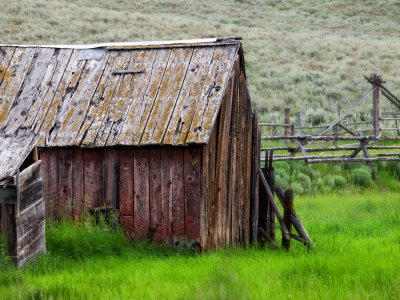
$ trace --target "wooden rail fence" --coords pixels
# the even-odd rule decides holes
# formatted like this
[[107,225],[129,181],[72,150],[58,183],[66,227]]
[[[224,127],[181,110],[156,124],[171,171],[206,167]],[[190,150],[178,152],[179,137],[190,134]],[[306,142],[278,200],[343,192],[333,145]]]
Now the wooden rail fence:
[[[389,151],[400,150],[400,146],[394,145],[373,145],[381,141],[400,141],[400,128],[398,122],[400,118],[400,111],[381,111],[382,96],[400,110],[400,100],[396,97],[384,86],[384,82],[380,76],[375,75],[364,78],[373,86],[341,114],[338,106],[338,117],[328,125],[303,125],[303,117],[301,113],[297,113],[297,125],[290,120],[290,108],[286,108],[284,112],[285,123],[259,123],[261,130],[264,134],[261,138],[264,144],[268,141],[285,141],[285,146],[261,146],[260,150],[266,153],[271,150],[278,151],[287,151],[288,155],[275,155],[273,161],[283,161],[304,160],[312,170],[311,163],[361,162],[365,162],[370,166],[373,177],[375,173],[370,162],[385,161],[400,161],[400,152],[387,152],[370,155],[369,150]],[[344,122],[346,117],[357,107],[361,106],[372,93],[373,104],[372,119],[365,121],[350,121]],[[307,153],[324,152],[326,151],[352,151],[348,154],[332,155],[321,154],[311,155]],[[283,134],[276,134],[276,128],[283,128]],[[266,135],[264,129],[270,128],[272,134]],[[394,127],[389,127],[387,122],[393,122]],[[311,145],[318,142],[317,146]],[[295,156],[298,152],[301,156]]]

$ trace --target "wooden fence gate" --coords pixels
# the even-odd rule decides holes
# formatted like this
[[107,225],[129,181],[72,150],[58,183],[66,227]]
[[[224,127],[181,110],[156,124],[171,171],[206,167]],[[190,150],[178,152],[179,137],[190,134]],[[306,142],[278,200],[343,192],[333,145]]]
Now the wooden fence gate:
[[5,234],[8,252],[16,266],[20,267],[24,265],[39,254],[46,252],[45,239],[45,207],[42,195],[42,185],[41,162],[37,161],[17,175],[14,184],[10,184],[5,188],[0,188],[1,217],[2,230]]

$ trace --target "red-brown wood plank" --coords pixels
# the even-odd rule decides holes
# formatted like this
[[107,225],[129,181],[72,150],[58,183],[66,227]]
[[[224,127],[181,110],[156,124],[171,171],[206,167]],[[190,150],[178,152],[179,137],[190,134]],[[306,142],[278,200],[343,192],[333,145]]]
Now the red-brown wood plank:
[[172,178],[171,174],[172,164],[172,156],[173,148],[164,148],[161,153],[161,183],[162,215],[162,240],[168,244],[171,244],[171,233],[172,225],[171,227],[172,219]]
[[119,152],[119,214],[122,216],[133,216],[134,211],[133,206],[134,179],[133,175],[134,157],[134,149],[120,149]]
[[84,154],[84,190],[85,196],[84,207],[88,209],[98,206],[100,202],[101,198],[101,191],[102,169],[102,154],[101,149],[85,149]]
[[185,235],[189,241],[195,241],[199,242],[200,234],[201,191],[201,157],[202,153],[200,147],[189,147],[184,150],[184,171],[185,193]]
[[183,162],[184,158],[182,148],[173,148],[172,153],[172,158],[173,160],[171,176],[172,174],[172,232],[173,242],[177,243],[181,242],[184,236],[185,232],[185,205],[184,182],[183,178],[184,174],[184,166]]
[[114,148],[105,148],[103,151],[103,185],[102,183],[103,191],[102,200],[105,206],[112,206],[115,193],[114,188],[117,175],[115,172],[115,165],[118,160],[118,149]]
[[82,216],[84,205],[84,173],[83,152],[86,151],[79,148],[73,150],[72,155],[72,200],[73,216],[75,220]]
[[40,151],[40,158],[42,161],[42,173],[43,191],[43,195],[45,203],[46,215],[47,218],[58,218],[58,170],[57,157],[58,149],[44,149]]
[[154,240],[162,243],[162,206],[161,183],[161,148],[152,148],[150,151],[150,161],[149,165],[150,169],[150,187],[149,191],[150,211],[150,237]]
[[59,212],[61,217],[66,217],[72,214],[72,149],[58,149],[58,171],[59,183],[58,181],[59,187]]
[[134,225],[133,216],[120,216],[120,224],[126,236],[131,240],[134,238]]
[[134,225],[135,237],[138,239],[143,239],[148,238],[149,222],[150,221],[149,212],[149,150],[145,148],[135,149],[134,166]]

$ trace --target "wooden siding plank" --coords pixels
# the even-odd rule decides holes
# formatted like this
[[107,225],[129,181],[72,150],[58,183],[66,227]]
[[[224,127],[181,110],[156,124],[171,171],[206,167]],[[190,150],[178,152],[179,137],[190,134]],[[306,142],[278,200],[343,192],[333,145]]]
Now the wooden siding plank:
[[216,234],[214,237],[215,244],[219,247],[225,247],[225,234],[226,226],[227,206],[228,184],[228,170],[230,138],[232,107],[232,100],[234,88],[234,79],[235,73],[233,72],[228,84],[226,91],[226,93],[223,98],[220,114],[221,114],[219,126],[219,135],[217,150],[217,160],[216,164],[217,180],[217,185],[218,189],[216,203],[217,217],[215,227]]
[[126,143],[133,145],[137,145],[141,142],[142,135],[146,128],[148,119],[151,113],[158,94],[160,89],[161,82],[162,82],[164,77],[171,53],[171,49],[163,49],[161,50],[157,50],[156,57],[154,63],[152,67],[151,75],[142,100],[137,107],[133,107],[128,115],[133,116],[129,118],[130,122],[126,124],[130,127],[130,138],[127,138]]
[[90,105],[95,92],[98,86],[99,81],[103,75],[104,70],[110,54],[106,52],[105,56],[101,61],[91,60],[86,61],[84,68],[79,78],[74,86],[74,90],[69,97],[70,97],[69,106],[62,106],[62,110],[58,116],[58,121],[62,124],[57,136],[53,141],[58,146],[80,145],[80,141],[76,141],[76,137],[79,132]]
[[147,149],[135,149],[134,166],[134,223],[135,237],[138,239],[144,239],[148,238],[148,233],[150,221],[149,212],[149,153]]
[[30,111],[36,102],[40,101],[38,97],[40,93],[40,88],[48,66],[50,64],[54,49],[46,48],[37,49],[37,50],[27,70],[27,73],[12,106],[9,111],[7,118],[3,124],[2,131],[9,135],[13,134],[25,123]]
[[217,145],[218,137],[219,129],[218,131],[219,125],[219,116],[214,131],[214,135],[212,139],[210,139],[209,146],[209,157],[210,166],[209,170],[210,172],[208,176],[209,178],[209,184],[208,207],[208,231],[209,235],[208,240],[208,248],[216,248],[215,240],[216,232],[215,227],[217,215],[216,205],[218,185],[217,187],[217,171],[216,167],[217,157]]
[[171,172],[172,166],[172,159],[173,149],[169,148],[165,148],[161,153],[161,188],[162,210],[162,240],[168,244],[171,244],[172,216],[172,199],[173,195],[172,182],[172,176]]
[[58,183],[58,149],[44,149],[40,151],[40,158],[42,161],[42,167],[43,171],[42,175],[43,187],[43,197],[45,202],[46,214],[47,218],[57,218],[58,216],[59,189],[58,188],[59,184]]
[[58,165],[59,187],[59,210],[60,216],[65,217],[72,215],[72,149],[59,149],[58,154]]
[[35,53],[35,49],[29,48],[17,48],[14,53],[9,66],[6,71],[3,78],[3,82],[0,88],[0,126],[1,128],[5,119],[6,119],[21,86],[27,74],[27,68],[29,67]]
[[151,84],[151,78],[154,78],[153,70],[155,66],[155,62],[158,51],[153,49],[140,52],[137,60],[135,69],[142,69],[146,72],[135,75],[129,98],[128,104],[119,124],[116,124],[114,138],[110,145],[128,145],[132,135],[134,134],[144,110],[146,103],[144,100],[146,90]]
[[188,67],[193,53],[193,49],[173,49],[166,70],[156,99],[141,140],[141,144],[160,144],[162,141],[172,113],[175,107],[176,101],[182,88],[182,84],[186,76]]
[[83,154],[83,150],[78,148],[72,150],[72,208],[73,218],[78,221],[84,212],[84,189],[85,191],[84,184],[84,167]]
[[176,105],[172,115],[162,143],[164,144],[171,145],[184,144],[199,100],[210,68],[214,52],[214,48],[197,48],[193,50],[193,55],[188,68],[187,75],[182,85],[182,89],[176,102]]
[[182,148],[173,148],[171,155],[172,163],[171,167],[172,189],[171,201],[172,209],[172,242],[176,245],[181,243],[185,233],[185,206],[184,173],[184,156]]
[[223,95],[225,92],[225,88],[234,63],[234,56],[237,51],[237,46],[227,46],[225,47],[219,47],[215,49],[213,59],[202,93],[201,98],[197,106],[187,139],[186,138],[186,143],[207,143],[217,116],[217,112],[220,108]]
[[115,194],[114,188],[114,184],[117,179],[118,181],[117,175],[115,172],[115,164],[119,161],[118,153],[118,149],[114,148],[107,148],[103,150],[103,194],[102,201],[104,206],[113,206],[113,199]]
[[17,210],[17,214],[21,213],[26,209],[39,200],[42,201],[43,191],[42,184],[42,180],[41,161],[37,161],[21,172],[19,178],[20,183],[18,188],[19,196],[18,206]]
[[149,165],[150,169],[150,177],[149,181],[150,185],[149,189],[150,197],[149,195],[150,207],[150,237],[158,242],[162,242],[162,205],[161,182],[161,153],[164,149],[156,148],[152,148],[149,155],[150,157],[150,161]]
[[209,177],[210,173],[210,149],[209,151],[210,144],[213,144],[212,139],[213,141],[214,132],[210,138],[209,144],[202,147],[202,165],[201,170],[202,174],[201,178],[202,182],[201,195],[201,208],[200,231],[200,245],[202,252],[208,248],[208,217],[209,219],[208,212],[209,195],[210,183]]
[[101,197],[102,167],[102,154],[101,150],[97,149],[96,150],[90,149],[86,149],[84,152],[84,194],[85,192],[84,200],[84,210],[89,209],[95,207],[100,203]]
[[134,210],[133,208],[134,196],[134,150],[130,149],[119,149],[119,214],[123,216],[132,216],[133,218]]
[[202,165],[201,157],[202,153],[200,147],[192,147],[184,149],[184,167],[185,197],[185,235],[190,243],[192,241],[200,242],[200,229],[201,207],[201,163]]

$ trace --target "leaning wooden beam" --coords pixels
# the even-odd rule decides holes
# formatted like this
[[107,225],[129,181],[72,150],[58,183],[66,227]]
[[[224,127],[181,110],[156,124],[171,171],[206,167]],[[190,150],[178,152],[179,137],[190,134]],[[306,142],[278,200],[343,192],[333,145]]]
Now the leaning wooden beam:
[[258,170],[261,181],[267,194],[269,200],[274,211],[281,226],[282,233],[284,234],[286,238],[290,238],[288,229],[287,228],[284,222],[281,214],[275,201],[266,179],[260,167]]
[[[353,151],[354,152],[350,154],[349,158],[353,158],[362,150],[363,140],[360,140],[360,146],[356,149]],[[368,138],[364,144],[364,146],[371,140],[369,139]]]
[[348,133],[354,136],[356,136],[356,133],[348,128],[344,125],[340,123],[336,124],[343,129]]
[[[290,217],[290,220],[300,237],[307,241],[307,244],[313,247],[315,247],[307,231],[303,225],[301,221],[294,210],[292,210],[292,213]],[[275,189],[276,194],[282,206],[283,206],[284,192],[285,191],[281,188],[283,187],[279,187]]]
[[337,118],[328,126],[318,134],[318,136],[322,136],[333,127],[349,114],[352,110],[361,104],[369,95],[372,92],[377,88],[375,87],[373,87],[368,91],[354,103],[340,116]]

